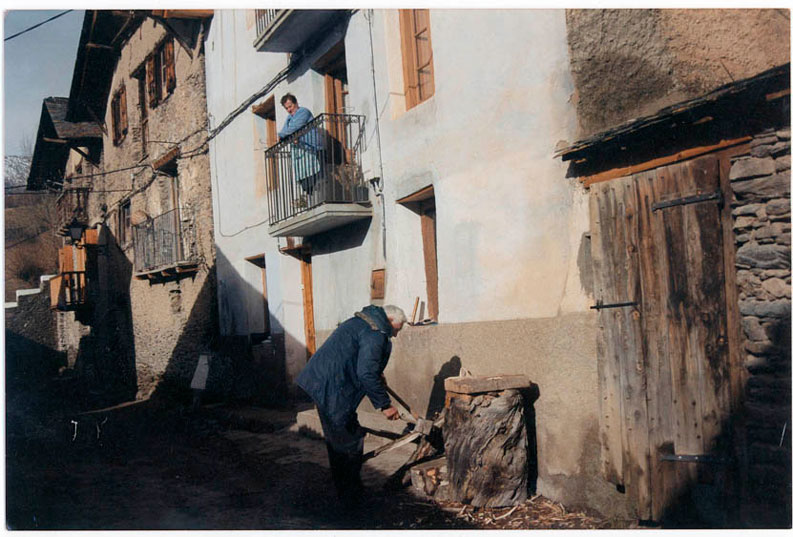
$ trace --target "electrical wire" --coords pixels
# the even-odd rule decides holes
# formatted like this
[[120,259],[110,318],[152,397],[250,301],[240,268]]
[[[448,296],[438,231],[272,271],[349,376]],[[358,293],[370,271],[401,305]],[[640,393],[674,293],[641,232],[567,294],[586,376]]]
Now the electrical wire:
[[5,42],[24,34],[45,24],[52,21],[73,11],[75,11],[70,9],[62,12],[52,17],[30,27],[15,34],[4,39]]

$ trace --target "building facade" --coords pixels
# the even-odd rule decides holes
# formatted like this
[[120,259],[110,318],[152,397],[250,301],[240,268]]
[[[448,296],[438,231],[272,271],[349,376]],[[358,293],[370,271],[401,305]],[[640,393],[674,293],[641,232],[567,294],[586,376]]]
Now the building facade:
[[66,120],[73,124],[89,123],[101,126],[101,140],[96,148],[73,144],[55,170],[61,174],[59,209],[64,236],[73,230],[73,238],[64,238],[58,277],[52,280],[52,305],[58,310],[61,345],[85,384],[86,397],[94,403],[146,398],[167,387],[187,391],[200,354],[212,352],[215,330],[215,285],[209,162],[204,142],[207,133],[202,36],[209,12],[176,17],[167,12],[87,11],[79,44]]
[[[598,226],[590,181],[572,179],[608,171],[613,179],[628,173],[607,167],[620,159],[591,156],[595,163],[569,162],[563,153],[580,141],[630,121],[789,62],[786,24],[775,11],[613,11],[311,10],[217,11],[206,38],[207,84],[218,275],[220,337],[246,341],[263,374],[263,389],[285,393],[311,353],[339,324],[367,303],[400,305],[415,324],[397,338],[386,374],[390,385],[414,407],[430,415],[443,406],[443,379],[465,368],[476,375],[525,374],[534,380],[539,395],[533,405],[536,492],[565,503],[643,519],[662,519],[669,505],[663,494],[649,501],[651,487],[627,464],[616,475],[608,469],[613,446],[604,431],[627,417],[611,414],[601,401],[608,395],[605,309],[592,308],[604,304],[602,250],[593,250]],[[276,134],[287,118],[279,100],[289,92],[314,114],[315,121],[283,141]],[[668,156],[666,147],[653,156],[633,152],[629,163]],[[628,385],[614,396],[619,404],[632,393]],[[741,346],[734,334],[727,347]],[[652,468],[656,488],[661,474]]]

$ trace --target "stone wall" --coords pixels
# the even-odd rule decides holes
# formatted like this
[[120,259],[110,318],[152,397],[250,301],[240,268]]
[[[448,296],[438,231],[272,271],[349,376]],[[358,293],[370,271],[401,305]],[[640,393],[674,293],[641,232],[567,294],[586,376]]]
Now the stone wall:
[[756,503],[749,517],[758,517],[756,524],[774,524],[774,520],[767,520],[768,516],[778,517],[781,512],[788,528],[790,523],[791,425],[791,355],[790,351],[791,275],[790,255],[791,233],[790,206],[790,128],[782,130],[767,130],[753,138],[750,155],[734,159],[730,175],[734,198],[732,209],[737,254],[736,261],[746,374],[745,392],[746,472],[748,489],[743,496]]
[[5,311],[6,345],[5,351],[6,377],[7,382],[34,382],[56,375],[61,367],[66,366],[66,358],[64,353],[58,351],[56,323],[55,316],[50,307],[49,280],[42,278],[39,289],[19,290],[16,294],[17,301],[15,306],[7,305]]
[[[213,241],[210,168],[205,141],[207,129],[203,43],[198,37],[191,51],[179,40],[174,38],[175,87],[154,106],[146,106],[147,144],[143,144],[144,118],[138,79],[133,76],[162,42],[170,36],[163,25],[147,18],[122,47],[116,65],[97,65],[90,68],[114,70],[110,90],[111,97],[122,87],[126,87],[128,133],[115,144],[112,138],[111,98],[107,101],[105,120],[109,132],[103,136],[102,163],[94,170],[84,160],[70,159],[67,174],[78,164],[97,176],[74,180],[74,186],[91,186],[88,211],[90,227],[100,229],[100,245],[95,251],[95,270],[88,276],[92,310],[74,318],[65,344],[76,354],[76,369],[91,371],[96,389],[105,391],[107,400],[150,397],[165,383],[187,392],[200,353],[212,351],[216,333],[215,249]],[[140,277],[140,266],[136,266],[136,244],[131,233],[123,231],[119,214],[125,202],[129,202],[132,227],[179,208],[178,218],[183,250],[198,262],[197,272],[172,273],[166,278],[149,279]],[[171,159],[173,149],[179,149],[168,171],[153,168],[158,161]],[[201,34],[200,23],[195,22],[195,34]]]

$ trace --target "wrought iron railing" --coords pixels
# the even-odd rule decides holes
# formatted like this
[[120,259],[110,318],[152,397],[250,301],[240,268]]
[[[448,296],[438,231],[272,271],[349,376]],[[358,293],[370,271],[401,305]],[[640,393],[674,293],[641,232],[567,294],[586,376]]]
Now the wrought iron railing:
[[359,115],[335,114],[321,114],[297,132],[265,151],[265,167],[267,176],[269,225],[275,224],[326,203],[361,203],[369,200],[368,188],[364,180],[361,168],[362,137],[364,117]]
[[284,9],[265,9],[261,10],[257,9],[255,13],[257,35],[257,41],[264,34],[267,29],[283,10]]
[[88,220],[88,196],[91,188],[81,187],[64,189],[57,199],[56,203],[58,220],[58,226],[61,230],[65,230],[74,221],[87,226]]
[[136,273],[150,272],[177,266],[183,263],[197,262],[197,250],[195,240],[195,223],[189,210],[181,208],[169,211],[133,227],[134,269]]

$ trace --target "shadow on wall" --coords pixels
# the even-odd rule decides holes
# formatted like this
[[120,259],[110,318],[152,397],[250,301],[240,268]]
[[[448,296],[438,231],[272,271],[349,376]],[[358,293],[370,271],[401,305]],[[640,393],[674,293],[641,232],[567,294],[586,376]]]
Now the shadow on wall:
[[312,236],[311,241],[312,255],[316,256],[336,253],[360,247],[363,243],[366,237],[372,222],[372,218],[367,218],[362,220],[356,221],[339,228],[335,228],[326,232]]
[[101,407],[135,399],[137,391],[136,351],[134,339],[130,298],[130,284],[132,276],[132,266],[107,226],[102,226],[100,244],[106,245],[88,249],[86,265],[90,309],[79,312],[76,318],[80,323],[91,327],[91,332],[80,339],[75,366],[75,371],[80,382],[79,396],[84,407]]

